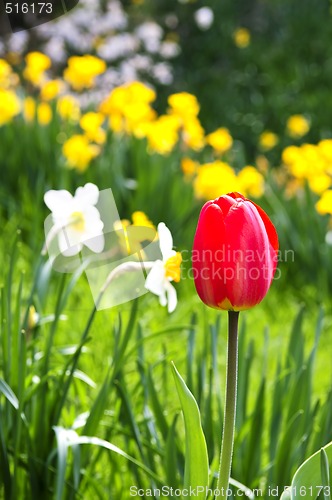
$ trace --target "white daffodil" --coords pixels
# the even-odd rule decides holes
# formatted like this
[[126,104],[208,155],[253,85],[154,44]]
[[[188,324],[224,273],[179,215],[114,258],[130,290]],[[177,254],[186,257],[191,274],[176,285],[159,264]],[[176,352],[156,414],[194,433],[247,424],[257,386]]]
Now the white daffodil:
[[168,305],[168,312],[172,312],[175,310],[177,303],[177,293],[170,281],[179,282],[180,280],[180,267],[182,260],[181,253],[173,250],[173,239],[170,231],[164,223],[158,223],[158,231],[160,248],[163,260],[158,260],[154,262],[145,282],[145,288],[159,297],[160,304],[164,306]]
[[75,255],[81,251],[84,245],[94,252],[99,253],[103,250],[105,242],[103,232],[104,225],[100,218],[100,214],[96,206],[99,196],[99,190],[95,184],[88,183],[83,187],[79,187],[76,191],[74,196],[66,190],[51,190],[45,193],[44,198],[45,203],[52,213],[52,217],[54,225],[48,236],[49,241],[57,234],[60,252],[66,256],[71,256]]

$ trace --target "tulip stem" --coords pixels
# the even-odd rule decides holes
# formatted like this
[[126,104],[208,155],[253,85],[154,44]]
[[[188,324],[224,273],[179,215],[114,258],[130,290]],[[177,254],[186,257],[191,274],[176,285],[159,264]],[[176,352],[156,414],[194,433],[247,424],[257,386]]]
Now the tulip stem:
[[220,460],[219,473],[217,485],[217,489],[221,498],[227,498],[227,491],[229,484],[233,450],[236,410],[237,388],[238,364],[238,322],[239,312],[229,311],[228,322],[228,347],[226,377],[226,390],[223,431]]

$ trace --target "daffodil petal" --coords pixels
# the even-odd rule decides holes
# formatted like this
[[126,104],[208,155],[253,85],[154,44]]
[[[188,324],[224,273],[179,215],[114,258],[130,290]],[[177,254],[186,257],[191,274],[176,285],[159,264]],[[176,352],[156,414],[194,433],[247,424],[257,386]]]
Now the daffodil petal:
[[165,261],[173,255],[176,253],[172,250],[173,246],[173,239],[170,231],[164,223],[163,222],[158,224],[158,231],[160,248],[163,258],[164,262]]
[[65,256],[68,257],[76,255],[81,251],[83,246],[78,236],[72,231],[68,230],[68,228],[64,228],[59,234],[58,240],[60,252]]
[[99,190],[97,186],[95,184],[91,183],[87,183],[84,187],[80,187],[76,189],[75,196],[75,200],[77,200],[80,204],[89,205],[96,205],[98,201],[99,195]]
[[176,290],[173,285],[169,282],[167,282],[167,283],[165,286],[167,294],[168,312],[171,313],[174,311],[177,305],[177,294]]
[[44,197],[44,201],[46,205],[51,211],[52,213],[63,212],[64,208],[64,205],[68,205],[73,199],[71,193],[66,190],[50,190],[45,193]]
[[145,288],[156,295],[161,296],[165,293],[165,274],[163,262],[161,260],[157,260],[153,265],[146,279],[145,284]]

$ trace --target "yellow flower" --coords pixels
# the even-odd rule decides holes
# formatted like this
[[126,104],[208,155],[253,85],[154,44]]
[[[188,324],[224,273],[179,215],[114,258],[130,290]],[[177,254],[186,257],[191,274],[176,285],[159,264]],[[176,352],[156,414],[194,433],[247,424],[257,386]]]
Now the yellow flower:
[[316,204],[316,208],[318,212],[322,215],[328,214],[332,214],[332,190],[326,190],[322,195],[320,199]]
[[17,96],[13,91],[9,90],[1,89],[0,87],[0,126],[1,126],[9,122],[19,113],[21,108],[19,100]]
[[132,215],[133,226],[139,226],[148,227],[154,229],[156,229],[154,225],[149,219],[145,213],[141,211],[134,211]]
[[251,166],[246,166],[238,173],[238,181],[241,187],[240,192],[244,193],[247,196],[253,196],[254,198],[258,198],[262,196],[264,192],[264,177],[255,167]]
[[203,148],[205,143],[204,134],[204,130],[200,122],[197,117],[193,117],[188,119],[184,122],[183,127],[182,136],[184,144],[188,147],[194,150],[199,150]]
[[154,122],[149,126],[147,133],[148,145],[151,150],[163,155],[169,154],[173,149],[177,143],[179,137],[178,133],[179,127],[179,123],[176,117],[167,115],[162,115]]
[[23,104],[23,115],[26,122],[31,122],[34,120],[36,112],[36,103],[34,99],[30,96],[29,96],[24,99]]
[[332,139],[324,139],[319,142],[317,146],[321,154],[327,161],[332,163]]
[[42,85],[40,96],[42,100],[50,101],[57,97],[63,88],[63,83],[61,80],[57,79],[55,80],[51,80]]
[[51,64],[50,58],[44,54],[37,52],[29,52],[25,58],[26,66],[23,72],[24,78],[29,81],[35,85],[40,85],[43,81],[45,77],[44,74],[46,70],[50,68]]
[[305,135],[307,134],[310,129],[310,124],[308,120],[302,115],[298,114],[294,115],[292,115],[287,121],[287,131],[290,136],[294,138],[300,138]]
[[91,144],[86,136],[77,134],[71,137],[64,143],[63,148],[63,153],[67,160],[69,167],[74,168],[81,172],[85,171],[90,163],[99,153],[99,148],[95,145]]
[[38,105],[37,111],[37,115],[38,123],[41,125],[47,125],[51,122],[53,113],[52,114],[52,109],[50,105],[45,102],[43,102]]
[[101,128],[105,118],[101,113],[91,112],[87,112],[89,113],[84,114],[80,120],[80,126],[84,131],[86,135],[90,140],[99,144],[103,144],[106,139],[106,134],[105,130]]
[[259,142],[260,148],[267,151],[273,148],[278,144],[279,140],[278,136],[274,133],[270,131],[265,131],[260,135]]
[[231,148],[233,144],[233,140],[227,128],[220,128],[206,136],[206,141],[217,153],[222,154],[226,152]]
[[97,76],[105,72],[106,68],[106,65],[104,61],[92,55],[86,55],[82,56],[73,56],[68,59],[68,67],[64,71],[64,78],[75,90],[79,91],[84,89],[93,87]]
[[114,223],[114,230],[117,231],[121,252],[125,254],[131,255],[139,253],[143,261],[146,257],[142,245],[143,241],[153,241],[154,239],[158,239],[158,234],[155,227],[144,212],[140,211],[135,211],[132,215],[132,224],[127,220],[118,221]]
[[196,97],[190,93],[184,92],[180,92],[182,93],[178,93],[170,95],[168,99],[168,103],[171,109],[171,113],[175,114],[183,120],[187,120],[188,118],[195,117],[198,115],[200,109],[199,104]]
[[80,109],[78,101],[73,97],[69,95],[66,95],[58,99],[57,106],[57,111],[61,118],[65,120],[73,121],[75,122],[79,120],[80,116]]
[[12,82],[13,76],[12,70],[9,64],[4,59],[0,59],[0,88],[9,88]]
[[152,122],[156,117],[156,113],[151,107],[150,103],[154,101],[156,97],[155,92],[150,88],[139,82],[134,82],[120,86],[114,89],[109,95],[101,104],[98,111],[109,117],[109,121],[110,127],[114,132],[119,133],[123,132],[132,133],[138,137],[145,137],[147,134],[148,124]]
[[250,32],[248,29],[244,28],[239,28],[234,31],[233,36],[234,41],[236,46],[239,48],[246,48],[250,43],[251,37]]
[[184,157],[181,161],[181,168],[186,178],[190,178],[195,175],[197,171],[199,166],[198,162],[195,161],[188,157]]
[[321,174],[317,175],[313,174],[313,176],[309,178],[308,183],[311,190],[315,193],[319,195],[326,191],[331,185],[331,178],[330,176],[325,174]]
[[240,186],[234,170],[228,164],[218,160],[212,163],[205,164],[199,167],[197,176],[194,181],[194,190],[196,198],[202,198],[208,200],[216,198],[222,195],[222,194],[234,191],[239,191]]

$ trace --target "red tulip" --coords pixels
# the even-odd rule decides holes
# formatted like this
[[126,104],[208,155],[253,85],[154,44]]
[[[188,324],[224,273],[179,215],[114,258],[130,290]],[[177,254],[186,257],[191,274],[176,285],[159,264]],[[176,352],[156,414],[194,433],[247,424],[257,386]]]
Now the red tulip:
[[276,230],[266,213],[258,205],[235,192],[220,197],[205,204],[201,211],[195,235],[192,260],[196,290],[202,301],[209,306],[225,310],[241,311],[257,305],[265,296],[269,289],[276,270],[278,249],[278,238]]

